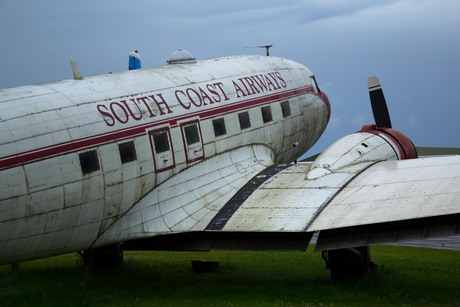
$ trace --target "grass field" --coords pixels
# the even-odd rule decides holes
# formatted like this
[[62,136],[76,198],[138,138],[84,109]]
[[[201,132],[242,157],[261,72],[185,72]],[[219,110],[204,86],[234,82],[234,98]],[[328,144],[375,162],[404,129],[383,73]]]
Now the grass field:
[[[0,287],[0,306],[282,306],[334,306],[341,305],[362,306],[423,305],[448,306],[460,305],[460,252],[433,250],[407,247],[380,246],[372,248],[373,258],[380,268],[359,281],[335,282],[331,280],[319,253],[314,253],[311,248],[305,253],[251,252],[214,252],[206,253],[150,252],[125,252],[125,260],[122,266],[113,272],[99,273],[89,272],[82,268],[80,259],[73,254],[33,261],[21,264],[18,279],[11,283]],[[192,259],[216,260],[220,262],[218,270],[213,273],[198,274],[193,272],[190,263]],[[0,273],[4,277],[9,271],[9,266],[1,266]]]

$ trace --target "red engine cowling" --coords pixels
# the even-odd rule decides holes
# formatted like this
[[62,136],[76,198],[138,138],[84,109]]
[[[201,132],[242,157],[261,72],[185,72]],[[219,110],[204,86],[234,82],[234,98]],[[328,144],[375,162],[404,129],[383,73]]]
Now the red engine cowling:
[[417,158],[417,153],[414,145],[405,135],[400,132],[390,128],[380,128],[373,125],[365,125],[361,130],[356,133],[348,135],[340,139],[327,148],[312,164],[307,175],[307,179],[315,179],[336,172],[352,172],[357,173],[375,162],[393,160],[397,160]]
[[402,133],[398,131],[391,128],[380,128],[375,125],[366,125],[361,128],[360,132],[366,132],[375,134],[386,138],[393,145],[394,149],[398,151],[399,159],[410,159],[417,158],[418,156],[416,149],[414,145],[411,140]]

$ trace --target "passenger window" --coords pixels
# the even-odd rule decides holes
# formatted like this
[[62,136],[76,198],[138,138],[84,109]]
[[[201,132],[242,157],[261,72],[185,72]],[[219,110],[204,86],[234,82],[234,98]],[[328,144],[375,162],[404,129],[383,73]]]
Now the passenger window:
[[199,121],[195,121],[191,123],[186,123],[181,125],[182,133],[185,140],[186,157],[187,163],[194,163],[204,158],[204,149],[201,137],[201,133],[200,128]]
[[100,166],[98,157],[97,150],[92,150],[90,151],[84,152],[79,154],[79,158],[82,172],[83,175],[96,171],[100,169]]
[[250,128],[251,126],[249,114],[246,110],[246,112],[239,113],[238,115],[240,127],[242,130],[245,129]]
[[151,145],[153,150],[154,164],[155,172],[157,173],[165,171],[171,169],[175,167],[175,161],[173,149],[173,145],[171,142],[170,132],[169,127],[164,127],[157,130],[152,130],[148,132],[149,134]]
[[153,133],[153,138],[155,150],[157,154],[171,150],[170,149],[170,145],[168,136],[168,132],[165,130]]
[[135,148],[134,141],[131,141],[119,144],[118,143],[120,157],[122,164],[137,160],[137,156]]
[[226,134],[226,128],[224,118],[217,118],[219,119],[214,119],[212,122],[215,136],[217,137]]
[[272,117],[271,108],[270,106],[266,106],[261,108],[263,121],[265,123],[272,121]]
[[198,128],[196,124],[191,124],[193,125],[186,126],[185,125],[184,130],[186,138],[187,145],[191,145],[200,142],[200,140]]
[[281,101],[281,106],[283,117],[284,118],[285,118],[291,115],[291,113],[289,101],[283,101],[282,103]]

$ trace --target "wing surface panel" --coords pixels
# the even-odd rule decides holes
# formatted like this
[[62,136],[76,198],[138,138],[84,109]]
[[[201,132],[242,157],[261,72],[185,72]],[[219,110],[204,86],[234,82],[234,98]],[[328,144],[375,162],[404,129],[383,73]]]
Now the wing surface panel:
[[325,207],[308,228],[309,231],[314,231],[390,222],[416,219],[437,216],[456,214],[460,213],[460,156],[442,157],[380,162],[365,170],[353,180]]
[[[225,231],[282,231],[301,232],[306,230],[309,223],[316,215],[323,206],[341,189],[344,184],[356,175],[355,168],[345,169],[341,172],[332,173],[313,180],[306,179],[307,173],[311,164],[307,163],[300,163],[298,164],[293,164],[264,182],[259,188],[255,190],[230,218],[223,229]],[[365,167],[369,164],[364,164],[360,167]]]

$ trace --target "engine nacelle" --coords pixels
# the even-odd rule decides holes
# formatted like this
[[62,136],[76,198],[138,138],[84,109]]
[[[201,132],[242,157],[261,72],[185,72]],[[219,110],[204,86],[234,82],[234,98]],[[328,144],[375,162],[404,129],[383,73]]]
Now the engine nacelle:
[[358,132],[344,137],[335,142],[322,153],[314,162],[307,175],[307,179],[315,179],[337,171],[346,167],[361,164],[365,162],[371,163],[380,161],[417,158],[417,153],[415,147],[411,141],[402,133],[390,128],[379,128],[374,125],[366,125]]
[[367,132],[375,134],[385,138],[392,144],[392,146],[398,154],[398,159],[402,160],[403,159],[413,159],[418,158],[417,151],[412,141],[406,136],[402,133],[398,131],[391,128],[380,128],[375,125],[364,125],[360,131],[361,132]]

